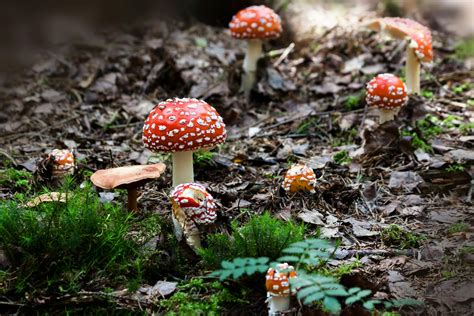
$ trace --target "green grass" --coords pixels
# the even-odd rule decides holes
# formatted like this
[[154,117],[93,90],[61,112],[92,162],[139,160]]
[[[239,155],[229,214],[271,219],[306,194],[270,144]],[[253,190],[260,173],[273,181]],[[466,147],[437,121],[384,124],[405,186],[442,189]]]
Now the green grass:
[[464,222],[459,222],[451,225],[448,229],[448,233],[451,234],[468,231],[470,227],[469,224],[468,224]]
[[384,244],[401,249],[417,248],[421,246],[426,238],[422,235],[403,230],[399,225],[392,224],[387,227],[381,232],[381,238]]
[[14,201],[5,201],[0,204],[0,245],[11,264],[11,268],[8,272],[8,286],[3,288],[4,292],[14,291],[19,294],[27,292],[33,296],[36,292],[58,294],[76,292],[93,284],[107,286],[113,286],[119,284],[132,285],[141,281],[142,263],[143,258],[139,257],[140,246],[127,236],[132,224],[132,216],[120,207],[101,203],[92,188],[68,192],[67,203],[43,203],[34,208],[26,208]]
[[309,134],[313,126],[317,125],[318,121],[318,118],[316,117],[311,117],[309,118],[304,120],[300,123],[296,129],[295,134]]
[[212,234],[208,236],[207,241],[208,247],[199,250],[205,264],[213,268],[218,267],[223,260],[227,260],[236,257],[267,257],[271,259],[275,259],[280,255],[283,248],[287,247],[291,243],[303,239],[304,226],[295,224],[291,222],[284,222],[271,217],[268,213],[259,216],[256,215],[250,218],[249,222],[243,225],[237,221],[232,222],[232,236],[225,234]]

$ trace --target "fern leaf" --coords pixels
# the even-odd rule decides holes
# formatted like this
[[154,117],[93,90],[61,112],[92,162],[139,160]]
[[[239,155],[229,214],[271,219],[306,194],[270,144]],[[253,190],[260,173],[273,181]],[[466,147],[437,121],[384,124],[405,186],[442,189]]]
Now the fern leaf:
[[279,262],[298,262],[300,259],[300,257],[295,256],[291,256],[287,255],[289,256],[283,256],[279,258],[278,259]]

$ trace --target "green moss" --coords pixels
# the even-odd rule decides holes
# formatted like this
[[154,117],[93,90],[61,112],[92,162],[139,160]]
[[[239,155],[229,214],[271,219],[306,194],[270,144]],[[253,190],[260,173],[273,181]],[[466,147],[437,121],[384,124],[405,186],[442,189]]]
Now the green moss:
[[446,171],[454,173],[459,172],[461,172],[465,170],[465,168],[463,164],[456,163],[451,165],[446,168]]
[[403,249],[417,248],[421,246],[426,237],[420,234],[417,234],[403,230],[399,225],[392,224],[387,227],[381,232],[381,238],[383,242],[387,245],[398,248]]
[[464,59],[472,57],[474,57],[474,38],[471,38],[460,42],[456,45],[455,52],[455,56],[460,59]]
[[352,160],[351,156],[350,158],[349,155],[349,154],[347,150],[342,150],[335,154],[333,157],[334,162],[341,165],[349,164]]
[[207,241],[208,247],[200,250],[203,261],[210,267],[215,268],[219,266],[222,261],[237,257],[267,257],[273,260],[279,257],[283,249],[293,242],[302,240],[304,231],[304,226],[295,224],[291,222],[284,222],[271,217],[268,213],[258,216],[254,216],[250,218],[249,222],[243,225],[237,221],[232,222],[232,236],[225,234],[212,234],[208,236]]
[[238,298],[227,288],[221,283],[216,281],[208,282],[200,278],[195,278],[183,283],[178,286],[178,291],[169,298],[160,300],[159,305],[166,310],[166,315],[220,315],[223,309],[223,306],[228,304],[237,305],[248,304],[248,301]]
[[344,263],[334,268],[323,267],[320,272],[324,275],[332,276],[338,279],[339,280],[342,276],[350,274],[356,269],[362,266],[361,261],[357,260],[352,262],[346,263]]
[[196,166],[203,168],[212,165],[212,161],[215,154],[214,152],[207,150],[202,150],[202,149],[193,153],[193,161]]
[[353,110],[357,109],[361,107],[362,101],[364,99],[365,93],[363,90],[362,92],[348,96],[345,102],[344,103],[345,108],[350,111]]
[[99,278],[104,286],[112,286],[131,279],[141,281],[141,258],[138,251],[141,247],[127,236],[133,222],[131,215],[119,207],[108,204],[101,204],[93,189],[89,188],[69,192],[66,203],[43,203],[34,208],[26,208],[13,200],[0,203],[0,246],[4,251],[12,267],[8,272],[14,277],[7,287],[2,287],[5,292],[13,290],[19,294],[27,292],[32,296],[37,291],[41,293],[65,293],[76,292]]
[[16,191],[20,191],[25,192],[31,190],[32,184],[32,174],[27,171],[23,170],[19,170],[12,168],[8,168],[0,171],[0,187],[5,187],[11,190]]
[[421,92],[421,94],[424,98],[431,99],[429,100],[433,99],[434,95],[434,93],[432,91],[423,89]]

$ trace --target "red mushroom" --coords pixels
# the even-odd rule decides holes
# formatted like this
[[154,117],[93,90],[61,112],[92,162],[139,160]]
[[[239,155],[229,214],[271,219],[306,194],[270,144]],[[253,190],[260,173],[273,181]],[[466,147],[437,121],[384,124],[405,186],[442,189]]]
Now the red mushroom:
[[284,180],[283,187],[286,191],[293,193],[300,191],[308,191],[312,193],[315,193],[316,176],[313,170],[309,166],[298,164],[293,166],[286,172]]
[[73,175],[75,168],[75,161],[74,157],[73,152],[67,149],[55,149],[49,154],[48,159],[52,159],[52,178],[58,180],[59,182],[67,175]]
[[185,98],[182,99],[176,98],[160,102],[150,113],[144,124],[142,139],[146,148],[156,152],[171,152],[173,157],[173,186],[194,181],[193,166],[193,152],[201,148],[205,148],[209,149],[224,142],[226,138],[226,129],[222,119],[214,108],[204,101],[195,99]]
[[431,62],[433,58],[432,39],[430,30],[428,28],[417,22],[406,18],[380,18],[373,21],[369,24],[369,27],[376,30],[386,31],[391,36],[398,39],[403,39],[407,38],[411,41],[407,47],[406,58],[406,81],[409,92],[415,94],[420,92],[420,62]]
[[393,120],[395,115],[402,106],[405,105],[408,99],[407,94],[407,90],[405,84],[395,75],[386,73],[378,75],[368,82],[367,87],[366,101],[369,106],[375,106],[379,108],[380,115],[379,120],[380,124]]
[[243,68],[245,73],[242,79],[242,84],[241,88],[244,92],[247,99],[255,82],[256,76],[257,63],[262,53],[262,39],[276,38],[280,36],[282,30],[280,17],[271,9],[263,5],[251,6],[240,11],[234,16],[229,24],[231,34],[234,38],[247,40],[247,50],[243,64]]
[[269,315],[276,315],[282,312],[289,310],[290,306],[290,295],[291,295],[289,279],[297,277],[294,267],[285,263],[277,264],[276,268],[269,268],[267,272],[266,278],[267,300],[268,303]]
[[178,185],[174,188],[170,195],[173,207],[173,221],[177,238],[180,240],[184,232],[187,244],[196,251],[201,246],[199,229],[198,228],[199,225],[208,225],[214,223],[217,217],[216,210],[216,206],[213,198],[202,185],[195,183],[187,183]]

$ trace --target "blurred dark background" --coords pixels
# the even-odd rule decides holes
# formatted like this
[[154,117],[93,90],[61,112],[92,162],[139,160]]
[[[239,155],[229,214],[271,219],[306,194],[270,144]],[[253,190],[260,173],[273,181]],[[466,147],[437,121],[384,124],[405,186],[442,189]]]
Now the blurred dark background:
[[[198,21],[215,26],[226,27],[233,14],[243,8],[253,4],[265,4],[284,14],[286,20],[285,30],[297,28],[300,32],[306,26],[318,25],[322,26],[331,19],[330,13],[342,7],[346,13],[354,12],[361,8],[378,11],[379,15],[404,16],[418,19],[418,13],[444,18],[437,21],[430,26],[438,24],[445,27],[449,24],[455,32],[465,36],[474,34],[474,0],[322,0],[68,0],[64,1],[54,0],[33,1],[29,0],[1,0],[0,7],[0,74],[13,73],[32,63],[35,56],[42,51],[49,50],[53,51],[62,46],[94,43],[94,37],[99,37],[104,30],[130,26],[149,21],[160,21],[172,18],[191,23]],[[319,15],[311,16],[311,10]]]

